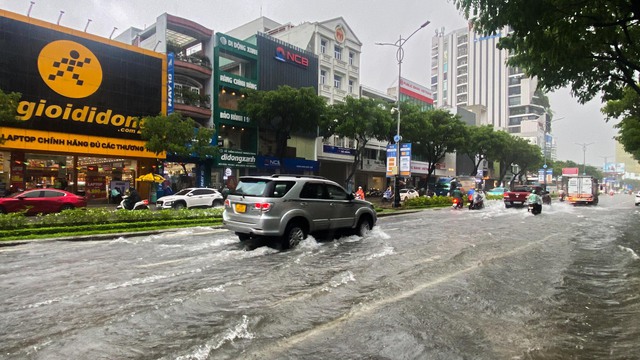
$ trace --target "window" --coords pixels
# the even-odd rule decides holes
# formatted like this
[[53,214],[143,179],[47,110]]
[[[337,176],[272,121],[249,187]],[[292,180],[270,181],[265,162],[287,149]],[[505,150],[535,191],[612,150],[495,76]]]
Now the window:
[[462,76],[458,76],[456,80],[457,81],[457,85],[464,84],[468,83],[467,82],[467,75],[460,75]]
[[320,183],[316,183],[308,182],[303,187],[300,194],[300,198],[311,199],[325,199],[329,197],[325,193],[325,188],[324,184]]
[[517,95],[521,94],[521,87],[519,86],[510,86],[509,89],[508,93],[510,96],[513,95]]
[[336,75],[334,75],[334,87],[338,89],[341,89],[341,84],[342,78],[340,76]]
[[321,70],[320,73],[320,84],[322,85],[326,84],[326,72],[325,70]]
[[280,198],[284,196],[295,184],[296,183],[292,181],[288,181],[286,182],[275,182],[273,186],[273,190],[271,194],[269,194],[269,197],[273,197]]
[[522,104],[521,103],[521,101],[520,96],[512,96],[514,97],[509,97],[509,106],[518,105]]
[[320,44],[320,53],[325,54],[326,52],[327,41],[325,39],[321,39]]
[[347,200],[348,198],[348,194],[341,188],[337,186],[328,183],[327,187],[329,198],[335,200]]
[[457,92],[460,94],[467,93],[467,85],[461,85],[457,87]]
[[355,54],[354,53],[350,51],[349,54],[349,65],[354,65],[355,58]]
[[334,56],[337,60],[341,60],[342,56],[342,49],[341,47],[336,45],[334,48]]
[[467,99],[467,95],[466,94],[464,95],[458,95],[457,98],[457,103],[466,103]]
[[44,197],[50,197],[48,198],[57,197],[62,197],[66,196],[65,193],[59,192],[60,191],[49,190],[45,190],[44,193]]
[[353,80],[349,80],[348,85],[348,91],[349,93],[353,93],[354,82]]

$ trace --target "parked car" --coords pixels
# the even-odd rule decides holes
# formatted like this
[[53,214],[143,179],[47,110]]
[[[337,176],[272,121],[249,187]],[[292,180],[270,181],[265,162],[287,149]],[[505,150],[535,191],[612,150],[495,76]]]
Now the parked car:
[[636,206],[640,205],[640,191],[638,191],[637,193],[636,191],[635,198],[635,204]]
[[271,176],[253,176],[241,177],[237,186],[226,198],[223,219],[224,226],[235,233],[241,241],[256,237],[276,237],[281,239],[284,248],[294,247],[308,235],[324,231],[335,232],[348,232],[363,236],[374,227],[378,218],[371,202],[357,199],[338,184],[323,177],[313,176],[275,174]]
[[156,202],[156,208],[161,209],[207,208],[210,207],[222,206],[224,202],[223,196],[218,190],[209,188],[185,188],[172,195],[160,197]]
[[31,215],[53,213],[65,210],[77,208],[85,208],[87,204],[86,198],[67,191],[51,188],[39,189],[28,190],[14,194],[8,197],[0,198],[0,213],[20,212],[26,210],[26,214]]
[[502,196],[503,196],[507,189],[503,187],[496,187],[486,192],[487,195]]
[[400,201],[404,201],[407,199],[411,199],[416,198],[420,196],[418,191],[414,189],[400,189]]

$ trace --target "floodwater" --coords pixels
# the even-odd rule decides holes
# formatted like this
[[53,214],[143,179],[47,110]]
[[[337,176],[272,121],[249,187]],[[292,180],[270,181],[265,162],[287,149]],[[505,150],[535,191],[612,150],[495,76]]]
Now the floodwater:
[[544,207],[541,215],[533,216],[524,209],[505,209],[500,202],[491,202],[481,211],[442,209],[381,218],[371,234],[364,238],[354,236],[323,242],[310,237],[295,249],[283,252],[265,245],[247,252],[232,233],[220,229],[202,228],[169,232],[160,235],[89,242],[41,242],[0,248],[0,359],[587,359],[640,359],[640,212],[629,195],[604,196],[597,207],[573,207],[563,202]]

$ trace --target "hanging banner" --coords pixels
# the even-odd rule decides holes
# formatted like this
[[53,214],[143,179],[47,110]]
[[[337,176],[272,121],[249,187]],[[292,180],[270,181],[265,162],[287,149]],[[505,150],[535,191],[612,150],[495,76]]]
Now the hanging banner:
[[411,176],[411,143],[404,143],[400,145],[400,175],[406,177]]
[[174,112],[174,97],[175,93],[174,78],[174,60],[175,56],[173,52],[169,52],[167,55],[167,115],[168,115]]

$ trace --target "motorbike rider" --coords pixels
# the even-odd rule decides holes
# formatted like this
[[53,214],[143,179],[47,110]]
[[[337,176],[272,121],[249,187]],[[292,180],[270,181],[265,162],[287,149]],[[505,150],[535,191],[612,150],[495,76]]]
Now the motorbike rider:
[[451,195],[452,198],[458,199],[458,203],[460,207],[462,207],[464,203],[462,193],[458,187],[457,186],[452,190]]
[[129,210],[133,210],[134,206],[137,202],[141,201],[141,199],[136,189],[132,187],[129,191],[128,197],[125,200],[124,207]]
[[529,204],[533,204],[535,210],[539,213],[541,212],[542,204],[542,197],[538,195],[536,190],[532,190],[531,193],[527,199],[529,203]]

